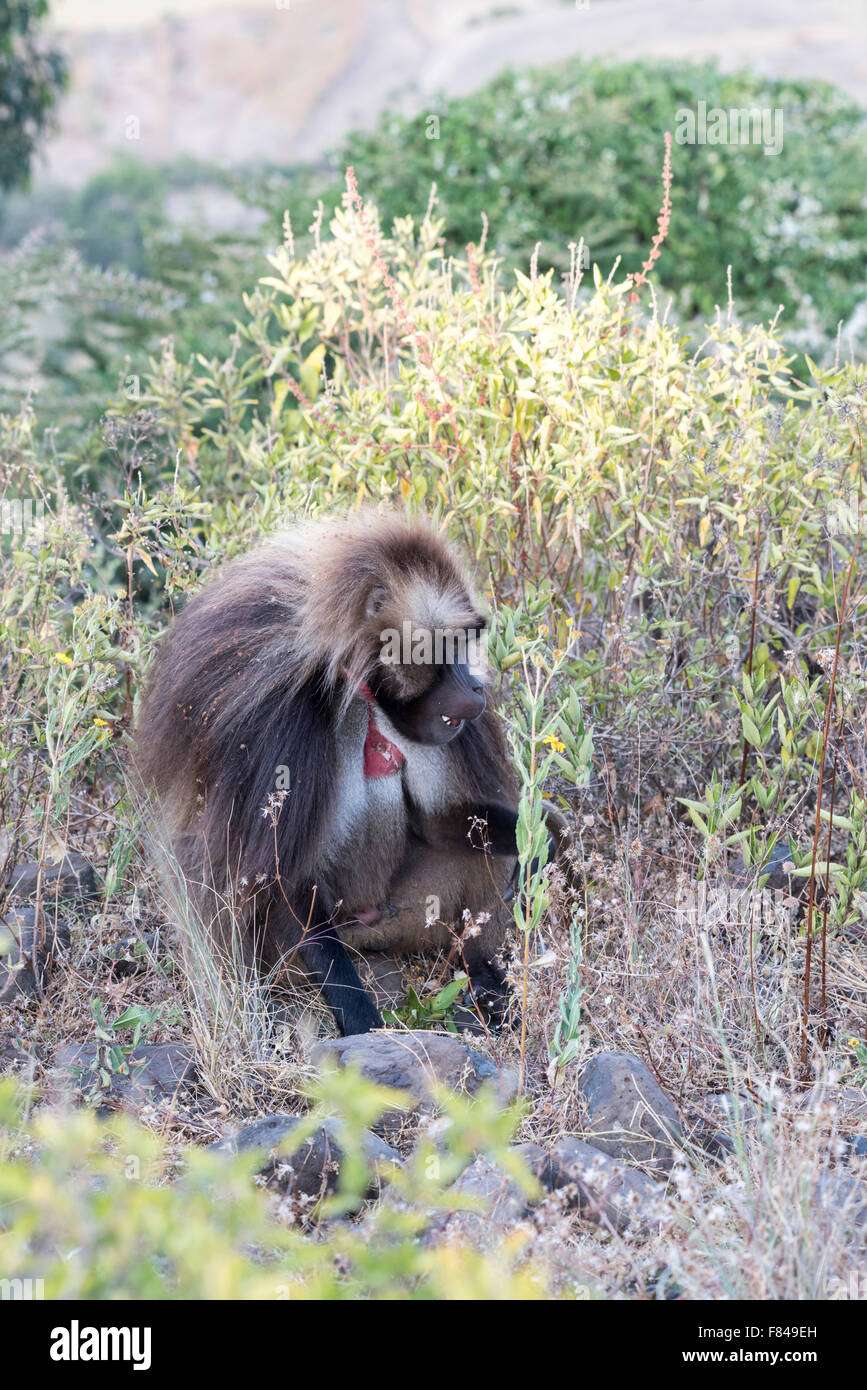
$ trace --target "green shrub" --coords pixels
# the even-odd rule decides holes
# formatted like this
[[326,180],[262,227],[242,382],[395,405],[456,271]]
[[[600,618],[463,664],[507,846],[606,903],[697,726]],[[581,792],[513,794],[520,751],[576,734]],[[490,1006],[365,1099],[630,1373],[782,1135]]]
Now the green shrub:
[[48,125],[54,104],[67,79],[66,62],[60,52],[39,40],[38,29],[48,11],[47,0],[6,0],[0,15],[0,190],[27,182],[38,141]]
[[233,1159],[193,1148],[179,1161],[157,1135],[122,1114],[102,1124],[91,1111],[27,1114],[11,1080],[0,1083],[0,1216],[4,1277],[42,1280],[47,1299],[262,1299],[275,1301],[357,1299],[539,1299],[549,1294],[550,1278],[540,1261],[527,1257],[525,1238],[492,1239],[488,1249],[455,1249],[423,1244],[419,1238],[434,1218],[452,1211],[473,1210],[474,1202],[447,1190],[478,1151],[499,1162],[527,1194],[537,1192],[535,1181],[508,1146],[516,1116],[499,1113],[494,1100],[440,1097],[449,1121],[438,1146],[425,1137],[403,1169],[382,1174],[393,1191],[358,1223],[337,1220],[360,1209],[374,1176],[362,1145],[368,1126],[401,1096],[348,1073],[326,1078],[315,1093],[319,1103],[292,1136],[298,1148],[325,1116],[338,1116],[343,1156],[337,1190],[322,1202],[318,1216],[330,1223],[314,1241],[304,1234],[315,1204],[264,1192],[252,1179],[267,1157],[267,1149]]
[[[639,269],[656,224],[663,131],[676,132],[679,108],[780,109],[784,115],[781,153],[768,158],[760,145],[674,145],[675,208],[659,275],[683,317],[706,316],[726,300],[726,265],[731,264],[737,310],[753,322],[772,318],[783,304],[783,327],[788,339],[815,356],[867,297],[867,212],[862,173],[867,157],[867,117],[854,101],[826,83],[769,79],[745,73],[723,74],[710,65],[634,62],[619,64],[573,61],[557,68],[505,73],[480,91],[449,101],[432,101],[425,112],[408,120],[387,112],[372,133],[352,135],[339,153],[338,166],[354,165],[363,189],[377,202],[385,226],[409,211],[422,216],[435,180],[449,248],[461,256],[467,243],[478,243],[487,216],[491,245],[510,265],[525,270],[534,244],[540,242],[540,266],[569,270],[569,243],[582,239],[606,275],[620,256],[622,272]],[[429,139],[431,114],[438,120],[438,139]]]
[[[694,352],[674,328],[630,302],[627,284],[596,279],[588,297],[576,281],[560,296],[548,275],[500,278],[492,257],[442,263],[437,222],[398,221],[393,238],[382,236],[372,207],[340,209],[327,239],[298,261],[285,245],[249,305],[229,357],[180,362],[168,345],[134,402],[121,399],[109,417],[97,473],[106,495],[102,505],[57,518],[40,549],[12,545],[5,613],[7,662],[24,656],[33,698],[42,700],[46,664],[86,611],[79,600],[33,624],[20,590],[30,584],[50,606],[50,588],[38,579],[48,565],[60,598],[91,583],[99,596],[106,633],[121,631],[118,693],[150,643],[154,602],[178,599],[212,561],[243,547],[290,515],[369,503],[401,504],[437,515],[490,577],[490,596],[502,611],[493,653],[504,672],[515,668],[523,641],[559,649],[552,697],[574,688],[590,723],[604,728],[605,759],[629,785],[636,739],[647,740],[642,776],[679,795],[706,784],[714,767],[735,768],[743,735],[741,673],[752,645],[766,644],[769,677],[813,678],[836,620],[841,579],[861,523],[863,369],[818,374],[812,386],[795,381],[775,334],[722,317],[709,328],[703,351]],[[11,497],[43,469],[31,418],[6,421],[6,487]],[[816,749],[805,726],[786,755],[788,777],[810,776]],[[843,627],[842,661],[852,654],[863,588],[858,572]],[[74,687],[84,692],[98,647],[86,626],[86,650]],[[97,554],[86,554],[89,529],[109,537]],[[690,750],[688,773],[668,756],[672,746]],[[111,695],[81,706],[109,718]],[[863,690],[856,662],[847,687],[854,702]],[[783,737],[776,724],[768,748]]]
[[[7,253],[0,258],[0,287],[5,311],[0,336],[0,408],[9,410],[28,390],[39,396],[40,421],[62,429],[65,441],[94,426],[110,397],[124,391],[134,400],[149,357],[170,336],[180,356],[221,351],[242,309],[242,289],[255,281],[265,246],[278,237],[279,219],[270,235],[247,228],[217,231],[195,220],[173,221],[166,208],[171,195],[180,189],[194,201],[198,190],[224,187],[225,175],[186,161],[159,170],[130,159],[119,159],[74,194],[48,186],[29,198],[16,194],[0,203],[0,234]],[[257,208],[241,207],[250,217],[260,215]]]
[[[590,1025],[622,1047],[636,1027],[681,1085],[695,1076],[732,1089],[734,1054],[745,1078],[788,1067],[808,1035],[842,1071],[861,1060],[850,1038],[825,1026],[860,969],[844,935],[863,919],[867,826],[863,795],[864,668],[859,646],[867,602],[861,546],[865,369],[813,370],[809,384],[795,379],[777,332],[718,316],[698,350],[627,281],[574,275],[560,295],[548,274],[504,273],[489,252],[443,262],[440,223],[401,218],[387,236],[351,181],[344,206],[306,254],[296,256],[289,236],[253,295],[227,353],[180,359],[169,342],[142,377],[139,399],[117,398],[92,455],[58,451],[29,408],[0,418],[0,500],[44,502],[43,525],[19,532],[7,524],[0,554],[0,797],[7,867],[23,850],[43,857],[58,842],[99,844],[110,910],[138,902],[149,890],[133,859],[138,827],[124,794],[128,727],[154,642],[170,613],[216,564],[295,516],[369,504],[399,505],[433,515],[478,564],[494,614],[490,650],[522,785],[520,832],[527,892],[515,915],[525,1004],[519,1059],[526,1078],[533,1062],[563,1094]],[[0,1179],[19,1268],[40,1278],[38,1230],[82,1258],[48,1265],[56,1288],[100,1297],[110,1285],[145,1297],[168,1282],[196,1297],[260,1292],[259,1271],[237,1248],[240,1232],[258,1248],[256,1217],[240,1184],[221,1212],[209,1158],[191,1160],[192,1205],[182,1187],[129,1189],[95,1160],[103,1135],[83,1116],[75,1129],[42,1136],[45,1171],[12,1164]],[[806,926],[776,927],[762,958],[761,929],[698,941],[665,898],[649,931],[635,914],[611,927],[591,898],[613,864],[588,857],[584,905],[532,870],[543,792],[567,808],[602,811],[624,865],[623,893],[635,893],[637,816],[664,816],[688,884],[737,846],[757,873],[771,846],[790,836],[799,873],[809,875],[817,782],[835,778],[835,828],[819,817],[818,875],[831,851],[828,923],[813,915],[809,939],[823,963],[805,980]],[[346,1287],[325,1256],[345,1252],[356,1290],[453,1296],[461,1269],[474,1296],[509,1287],[502,1264],[427,1265],[404,1233],[391,1232],[364,1250],[351,1234],[285,1250],[281,1234],[261,1239],[284,1259],[293,1296],[342,1296]],[[769,1224],[739,1212],[735,1245],[709,1235],[697,1288],[730,1287],[816,1289],[830,1216],[825,1207],[789,1241],[792,1183],[777,1176]],[[538,926],[567,964],[548,990],[527,957]],[[807,1185],[813,1154],[794,1125],[788,1154]],[[195,1033],[216,1055],[213,1095],[236,1098],[218,1072],[222,1038]],[[775,1283],[775,1251],[792,1248],[792,1270]],[[94,492],[71,493],[77,477],[91,478]],[[848,1258],[841,1233],[834,1269]],[[407,1227],[417,1234],[420,1201]]]

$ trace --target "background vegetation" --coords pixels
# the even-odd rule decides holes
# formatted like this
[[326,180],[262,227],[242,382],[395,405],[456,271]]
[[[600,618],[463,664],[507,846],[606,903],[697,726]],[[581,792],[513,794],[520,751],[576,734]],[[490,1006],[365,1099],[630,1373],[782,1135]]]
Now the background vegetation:
[[48,125],[52,108],[66,78],[66,66],[61,54],[42,41],[38,25],[47,13],[47,0],[6,0],[0,18],[0,91],[3,97],[0,112],[0,189],[8,189],[26,181],[38,140]]
[[[863,533],[865,369],[858,359],[865,290],[864,115],[834,90],[681,66],[572,64],[550,73],[507,74],[473,97],[441,104],[435,140],[426,114],[351,138],[326,169],[234,171],[121,163],[75,194],[48,188],[2,202],[0,398],[0,912],[15,862],[79,850],[100,870],[100,898],[68,916],[72,947],[42,990],[0,1005],[0,1040],[26,1076],[0,1090],[0,1230],[21,1276],[45,1277],[50,1297],[823,1297],[846,1282],[862,1236],[839,1206],[841,1158],[852,1138],[828,1103],[846,1094],[863,1129],[867,1064],[867,828]],[[492,614],[491,660],[521,782],[522,902],[516,906],[510,968],[521,1020],[486,1043],[520,1078],[524,1104],[511,1111],[440,1097],[448,1125],[427,1135],[382,1202],[371,1202],[362,1135],[389,1099],[352,1079],[311,1083],[311,1046],[330,1023],[307,994],[277,1013],[241,981],[223,981],[189,951],[183,911],[153,879],[127,782],[130,726],[154,645],[174,610],[217,564],[294,517],[382,503],[432,515],[483,575]],[[604,1048],[640,1055],[685,1116],[722,1091],[738,1095],[730,1155],[718,1166],[693,1148],[676,1164],[661,1225],[639,1241],[595,1229],[555,1203],[470,1256],[423,1242],[432,1212],[455,1205],[449,1182],[480,1151],[531,1184],[509,1144],[580,1130],[580,1066]],[[199,1152],[230,1125],[274,1110],[339,1118],[350,1157],[333,1204],[300,1211],[251,1184],[252,1164]],[[674,146],[673,206],[654,283],[635,281],[658,223],[663,131],[695,103],[784,109],[784,150],[770,159],[758,147]],[[200,1083],[189,1093],[118,1117],[113,1085],[138,1042],[187,1042],[196,1050]],[[453,1020],[464,988],[450,965],[412,961],[401,1017],[423,1026]],[[80,1089],[91,1108],[60,1119],[50,1109],[52,1059],[70,1041],[98,1045],[100,1061]],[[545,796],[569,815],[572,874],[532,867]],[[757,917],[708,913],[706,892],[763,883],[771,870],[788,895]]]
[[[565,1248],[591,1260],[594,1287],[610,1293],[637,1276],[645,1294],[658,1296],[661,1249],[688,1297],[712,1289],[809,1298],[852,1257],[849,1239],[826,1202],[805,1200],[792,1233],[786,1185],[811,1185],[834,1155],[812,1111],[806,1147],[795,1117],[806,1077],[836,1075],[863,1086],[864,886],[867,875],[863,665],[859,640],[867,594],[858,560],[863,488],[864,368],[849,366],[796,379],[775,333],[720,312],[696,345],[624,280],[574,274],[559,292],[552,272],[505,276],[487,250],[444,262],[438,219],[399,219],[389,236],[350,175],[343,205],[302,256],[287,234],[222,356],[181,361],[169,343],[142,378],[137,398],[121,397],[104,417],[98,467],[77,474],[87,505],[66,484],[74,460],[38,429],[31,407],[3,419],[3,482],[8,498],[35,495],[45,504],[44,525],[7,539],[2,571],[3,728],[0,785],[9,866],[22,854],[43,857],[61,841],[83,850],[105,873],[105,903],[73,932],[74,967],[20,1013],[36,1046],[50,1054],[63,1017],[65,1039],[93,1036],[92,1000],[145,1009],[147,1039],[194,1037],[205,1077],[204,1100],[159,1115],[181,1138],[214,1131],[217,1118],[300,1104],[311,1037],[309,1002],[277,1028],[258,998],[220,997],[169,948],[118,992],[111,963],[118,939],[153,926],[171,944],[173,914],[139,862],[140,830],[126,791],[127,736],[137,690],[164,619],[213,565],[292,516],[378,503],[423,509],[440,521],[490,580],[494,661],[522,781],[526,902],[516,909],[515,985],[526,1002],[522,1027],[494,1042],[501,1064],[516,1063],[531,1104],[520,1133],[545,1138],[578,1123],[577,1066],[601,1045],[639,1052],[684,1106],[731,1086],[765,1099],[769,1127],[744,1141],[737,1171],[721,1177],[700,1165],[685,1182],[667,1237],[599,1267],[587,1232],[569,1235]],[[798,921],[786,912],[714,933],[682,904],[738,853],[754,873],[779,849],[828,904]],[[543,793],[560,802],[575,824],[575,884],[528,868]],[[713,1191],[722,1203],[720,1242],[697,1222]],[[835,821],[815,816],[821,778],[834,789]],[[780,1267],[770,1256],[785,1226],[795,1253]],[[401,1289],[427,1288],[411,1264]]]
[[3,292],[10,311],[0,339],[0,404],[11,409],[16,393],[36,386],[43,421],[79,431],[93,422],[129,371],[141,374],[146,356],[170,333],[180,357],[219,351],[241,310],[240,293],[255,282],[264,252],[278,240],[287,208],[301,248],[309,243],[312,224],[325,225],[342,199],[344,167],[353,164],[364,189],[377,203],[385,227],[406,214],[422,219],[435,183],[445,252],[463,255],[488,223],[487,244],[511,268],[526,271],[536,246],[539,269],[555,268],[555,284],[569,271],[572,242],[607,275],[619,256],[622,274],[639,268],[656,227],[658,174],[663,131],[676,129],[676,111],[691,107],[782,111],[782,152],[769,158],[760,145],[674,145],[674,175],[678,191],[658,281],[678,320],[696,331],[725,299],[729,264],[737,309],[751,322],[771,321],[781,308],[781,334],[806,371],[804,353],[825,364],[863,351],[867,289],[867,221],[861,172],[867,159],[866,115],[854,102],[826,83],[775,81],[741,73],[723,75],[707,64],[572,62],[556,69],[506,73],[480,91],[410,119],[387,114],[373,133],[352,135],[321,168],[232,170],[184,161],[163,170],[123,159],[76,192],[47,185],[0,199]]

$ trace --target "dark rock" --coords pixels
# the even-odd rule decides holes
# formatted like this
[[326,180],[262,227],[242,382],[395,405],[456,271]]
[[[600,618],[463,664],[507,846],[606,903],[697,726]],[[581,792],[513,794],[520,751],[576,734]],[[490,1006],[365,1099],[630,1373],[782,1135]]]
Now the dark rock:
[[503,1068],[501,1077],[493,1061],[451,1035],[429,1031],[382,1030],[318,1043],[313,1050],[312,1061],[320,1068],[332,1062],[340,1066],[354,1066],[375,1083],[409,1092],[415,1105],[430,1106],[432,1085],[438,1083],[473,1096],[485,1084],[496,1086],[505,1104],[517,1093],[517,1080],[513,1071]]
[[824,1109],[845,1125],[858,1125],[867,1123],[867,1095],[861,1090],[852,1086],[836,1086],[827,1085],[814,1087],[804,1094],[801,1102],[803,1110],[812,1111],[818,1109]]
[[730,1092],[708,1094],[695,1104],[698,1112],[708,1122],[716,1124],[718,1128],[728,1131],[740,1124],[754,1124],[759,1118],[759,1108],[749,1096]]
[[114,978],[124,978],[146,970],[153,957],[157,954],[159,947],[159,936],[155,933],[147,933],[140,935],[134,934],[104,949],[111,962],[111,970]]
[[848,1150],[847,1156],[851,1159],[860,1160],[867,1159],[867,1136],[847,1136],[845,1140]]
[[105,1054],[91,1043],[63,1045],[54,1055],[53,1078],[57,1090],[97,1091],[125,1105],[140,1106],[170,1098],[195,1080],[196,1069],[193,1049],[181,1043],[140,1044],[126,1058],[127,1072],[110,1072],[110,1084],[103,1088],[99,1066]]
[[22,1068],[39,1062],[39,1050],[29,1040],[19,1036],[12,1036],[0,1038],[0,1073]]
[[[622,1233],[649,1234],[660,1222],[665,1188],[647,1174],[627,1166],[578,1139],[567,1136],[547,1151],[532,1142],[514,1148],[545,1193],[560,1193],[568,1207],[585,1220]],[[424,1243],[457,1242],[482,1248],[501,1239],[504,1233],[531,1215],[535,1202],[507,1172],[484,1155],[476,1158],[449,1189],[450,1193],[475,1200],[479,1208],[446,1212],[434,1219],[423,1237]]]
[[[483,1247],[501,1238],[503,1233],[529,1214],[530,1200],[515,1180],[500,1167],[484,1155],[474,1160],[448,1190],[449,1194],[471,1199],[478,1204],[478,1209],[448,1211],[437,1217],[426,1231],[423,1239],[426,1245],[447,1241]],[[538,1145],[527,1144],[515,1148],[532,1172],[534,1168],[545,1169],[548,1157]]]
[[[57,864],[44,863],[42,867],[42,905],[47,910],[50,904],[56,901],[76,901],[81,904],[99,896],[99,890],[94,869],[85,858],[76,852],[71,851]],[[11,897],[30,902],[36,898],[40,863],[31,861],[14,866],[9,879],[9,890]]]
[[551,1159],[549,1155],[541,1145],[531,1142],[525,1142],[512,1147],[512,1151],[521,1158],[528,1170],[544,1188],[550,1188]]
[[[337,1121],[328,1119],[293,1151],[292,1136],[301,1122],[299,1117],[280,1114],[261,1118],[246,1126],[236,1134],[208,1147],[213,1151],[232,1155],[258,1149],[270,1150],[270,1157],[259,1173],[267,1183],[284,1194],[319,1199],[336,1189],[343,1155],[340,1139],[340,1127]],[[377,1136],[368,1132],[363,1138],[363,1152],[372,1173],[368,1196],[379,1191],[380,1178],[402,1162],[397,1151]]]
[[407,991],[401,966],[396,958],[385,953],[370,952],[363,954],[360,967],[364,982],[369,991],[373,994],[377,1007],[381,1012],[395,1009],[405,1002]]
[[774,848],[761,865],[746,865],[742,856],[736,856],[730,861],[728,871],[730,879],[739,887],[761,886],[772,891],[790,892],[793,884],[797,886],[792,896],[798,896],[802,890],[804,880],[792,880],[789,874],[785,872],[784,865],[791,860],[791,853],[787,842],[778,841]]
[[60,952],[69,945],[70,935],[68,926],[60,919],[55,919],[47,912],[43,914],[43,927],[36,926],[36,909],[8,910],[0,921],[0,1002],[8,1003],[17,995],[31,996],[42,988]]
[[552,1191],[565,1191],[570,1204],[582,1218],[622,1232],[630,1228],[644,1233],[659,1221],[665,1188],[647,1174],[618,1162],[606,1153],[576,1138],[564,1137],[549,1150],[547,1167],[540,1175],[544,1185]]
[[469,1004],[462,1003],[455,1006],[452,1015],[456,1027],[460,1033],[469,1033],[481,1038],[487,1038],[490,1028],[483,1020],[476,1009],[472,1007],[471,1000]]
[[832,1213],[836,1229],[861,1234],[867,1231],[867,1184],[837,1172],[826,1173],[820,1176],[814,1188],[813,1201],[816,1205],[824,1208]]
[[579,1083],[579,1091],[586,1105],[588,1120],[583,1137],[596,1148],[613,1157],[635,1163],[655,1173],[666,1174],[671,1170],[677,1148],[683,1141],[678,1112],[642,1061],[628,1053],[606,1052],[592,1059],[585,1068]]
[[708,1157],[714,1159],[722,1158],[735,1151],[734,1137],[738,1130],[743,1131],[759,1119],[759,1109],[748,1096],[736,1096],[732,1093],[713,1093],[696,1102],[692,1114],[693,1126],[689,1140]]

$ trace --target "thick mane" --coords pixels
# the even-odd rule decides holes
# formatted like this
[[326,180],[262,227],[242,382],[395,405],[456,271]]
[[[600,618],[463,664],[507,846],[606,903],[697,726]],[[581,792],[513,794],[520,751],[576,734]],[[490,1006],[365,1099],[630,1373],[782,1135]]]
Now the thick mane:
[[479,620],[478,607],[471,595],[469,584],[444,540],[429,525],[364,511],[344,521],[316,524],[275,539],[275,548],[291,545],[307,577],[298,611],[298,662],[303,669],[323,659],[323,634],[327,633],[329,650],[325,677],[333,688],[350,673],[349,697],[360,681],[367,679],[380,651],[379,633],[387,629],[399,630],[406,619],[415,627],[430,629],[464,626]]
[[263,813],[279,765],[291,765],[293,792],[279,820],[280,857],[284,866],[312,858],[330,810],[328,739],[375,664],[379,651],[379,632],[406,619],[423,626],[454,626],[479,620],[476,605],[448,547],[430,526],[364,511],[349,518],[307,523],[277,535],[250,554],[232,561],[177,616],[160,645],[138,722],[137,766],[146,783],[157,789],[174,835],[187,831],[194,822],[213,853],[230,826],[243,831],[243,846],[233,837],[233,859],[241,852],[247,872],[260,873],[274,859],[273,828]]
[[[134,761],[141,791],[155,794],[159,851],[171,840],[168,877],[179,868],[197,912],[217,943],[234,946],[236,927],[259,965],[278,970],[294,954],[321,988],[342,1032],[365,1032],[383,1021],[353,966],[348,944],[360,930],[413,950],[429,947],[428,905],[433,895],[442,917],[437,947],[451,943],[450,933],[465,911],[483,914],[490,926],[466,943],[467,961],[479,988],[501,999],[505,977],[492,960],[511,914],[497,886],[506,886],[514,851],[515,793],[500,721],[482,706],[479,664],[461,655],[450,673],[447,657],[424,654],[461,629],[474,637],[485,622],[459,563],[434,528],[396,515],[363,514],[298,525],[230,563],[184,607],[161,641],[140,709]],[[378,767],[383,738],[396,740],[402,763],[400,777]],[[470,831],[485,822],[490,839],[477,844]],[[444,743],[442,723],[465,726]],[[487,850],[507,860],[493,875]],[[396,637],[400,655],[387,658]]]

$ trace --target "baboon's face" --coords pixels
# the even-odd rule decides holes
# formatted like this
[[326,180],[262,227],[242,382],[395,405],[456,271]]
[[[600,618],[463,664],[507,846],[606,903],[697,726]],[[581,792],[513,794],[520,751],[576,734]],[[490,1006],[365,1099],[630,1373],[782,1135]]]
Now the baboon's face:
[[365,618],[371,638],[370,648],[376,664],[369,682],[373,695],[398,732],[416,743],[438,746],[447,744],[459,734],[466,723],[478,719],[485,708],[485,619],[457,573],[439,557],[438,567],[425,555],[410,554],[398,565],[399,556],[393,556],[394,571],[386,582],[375,584],[366,597]]
[[484,687],[480,674],[461,661],[429,667],[426,672],[427,684],[421,693],[405,699],[390,692],[388,677],[380,668],[372,685],[375,698],[399,733],[417,743],[440,746],[448,743],[458,735],[466,723],[479,718],[486,706]]

